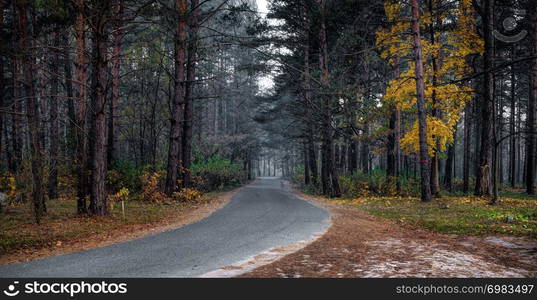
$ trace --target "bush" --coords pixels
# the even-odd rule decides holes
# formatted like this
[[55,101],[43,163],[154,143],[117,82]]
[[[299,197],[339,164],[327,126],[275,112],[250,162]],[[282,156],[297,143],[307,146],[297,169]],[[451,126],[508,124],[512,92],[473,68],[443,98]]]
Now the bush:
[[165,194],[161,192],[163,174],[166,172],[160,171],[158,172],[144,172],[140,177],[141,191],[140,196],[140,200],[144,201],[151,202],[159,203],[165,201],[167,198]]
[[[350,175],[343,175],[339,176],[339,181],[341,192],[343,197],[352,198],[372,196],[393,196],[397,195],[402,196],[414,196],[419,195],[419,183],[413,178],[407,178],[401,175],[399,178],[393,177],[387,177],[385,172],[382,170],[373,170],[369,175],[361,172],[357,172]],[[305,186],[303,181],[304,177],[302,173],[294,174],[293,182],[301,187],[306,193],[313,194],[321,194],[321,184]],[[397,190],[398,181],[400,186],[400,191]]]
[[127,188],[132,191],[140,191],[142,188],[140,178],[144,174],[145,167],[138,167],[132,162],[124,160],[120,160],[115,162],[111,169],[107,172],[107,184],[110,191],[111,192],[115,193],[119,191],[123,188]]
[[227,159],[219,157],[215,157],[206,161],[193,164],[191,168],[192,176],[192,181],[198,190],[205,191],[210,191],[221,190],[227,187],[231,187],[239,185],[246,181],[248,175],[242,169],[241,164],[233,163]]
[[176,192],[173,194],[173,198],[176,200],[184,202],[199,202],[201,198],[202,194],[197,190],[193,188],[184,188],[180,190],[182,191]]

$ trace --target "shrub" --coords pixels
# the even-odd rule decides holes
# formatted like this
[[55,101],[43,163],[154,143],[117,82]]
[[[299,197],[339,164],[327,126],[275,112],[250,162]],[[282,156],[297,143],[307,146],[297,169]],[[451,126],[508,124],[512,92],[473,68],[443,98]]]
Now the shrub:
[[113,210],[116,202],[125,201],[127,201],[129,198],[130,191],[126,188],[121,188],[120,191],[115,194],[107,196],[109,197],[107,198],[110,210]]
[[144,172],[140,177],[140,181],[142,189],[140,195],[140,200],[145,201],[159,203],[164,201],[167,199],[166,195],[161,192],[161,187],[162,185],[161,180],[165,171],[160,171],[158,172]]
[[172,195],[175,200],[186,202],[198,202],[201,198],[202,194],[197,190],[193,188],[184,188],[180,190],[182,191],[176,192]]
[[110,191],[114,193],[118,192],[122,188],[127,188],[132,191],[140,191],[142,187],[140,184],[140,178],[143,174],[145,168],[136,166],[133,162],[128,161],[124,160],[120,160],[115,162],[111,169],[107,172],[107,184]]
[[9,199],[14,199],[17,193],[16,181],[15,178],[10,172],[7,172],[0,176],[0,192],[1,192],[5,193],[8,198]]
[[191,168],[193,183],[197,188],[198,190],[205,191],[221,190],[227,187],[237,186],[246,181],[247,175],[242,169],[241,164],[233,163],[227,159],[219,157],[213,157],[206,161],[193,164]]

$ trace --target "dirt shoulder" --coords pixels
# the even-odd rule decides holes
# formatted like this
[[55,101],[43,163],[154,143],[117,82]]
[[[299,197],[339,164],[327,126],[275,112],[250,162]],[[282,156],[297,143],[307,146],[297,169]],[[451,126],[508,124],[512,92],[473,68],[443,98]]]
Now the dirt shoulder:
[[537,277],[537,244],[535,240],[511,237],[479,237],[433,233],[428,231],[403,227],[391,221],[370,215],[362,210],[350,206],[331,204],[319,198],[303,194],[295,191],[302,198],[317,203],[330,211],[332,215],[332,225],[324,235],[309,245],[272,263],[260,267],[238,277],[454,277]]
[[[242,187],[225,192],[212,194],[206,197],[205,201],[199,203],[165,207],[160,209],[166,210],[165,214],[156,214],[146,222],[138,218],[137,223],[119,223],[118,218],[106,219],[83,217],[76,217],[56,223],[45,224],[40,227],[34,228],[35,224],[29,224],[22,226],[23,230],[31,230],[35,233],[50,231],[59,231],[63,228],[57,228],[59,224],[71,226],[87,226],[95,225],[96,232],[80,231],[75,238],[52,241],[47,247],[28,247],[0,255],[0,265],[17,263],[63,254],[110,245],[116,243],[123,242],[162,232],[190,224],[206,217],[225,206],[230,200],[232,196],[242,188]],[[154,212],[145,210],[140,213],[149,214]],[[97,226],[107,222],[105,226]]]

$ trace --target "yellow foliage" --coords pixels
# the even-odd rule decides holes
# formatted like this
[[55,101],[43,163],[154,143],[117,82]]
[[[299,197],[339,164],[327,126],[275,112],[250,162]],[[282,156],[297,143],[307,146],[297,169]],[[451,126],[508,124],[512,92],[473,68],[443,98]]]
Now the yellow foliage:
[[161,172],[146,172],[141,176],[142,190],[140,196],[141,200],[145,201],[158,203],[162,202],[167,199],[166,195],[161,192],[160,189],[159,182],[164,172],[160,171]]
[[173,198],[180,201],[189,202],[198,202],[201,198],[202,194],[197,190],[193,188],[184,188],[179,191],[180,192],[176,192],[173,194]]
[[[438,19],[442,20],[448,15],[454,15],[457,19],[457,26],[441,33],[435,32],[435,43],[431,42],[429,34],[422,35],[422,41],[424,61],[424,75],[426,104],[429,110],[436,109],[440,113],[435,117],[427,115],[427,140],[429,147],[429,154],[433,156],[439,151],[444,151],[447,144],[453,141],[454,127],[459,120],[466,105],[474,96],[474,91],[470,86],[451,83],[462,78],[471,71],[468,58],[471,55],[479,55],[483,53],[484,45],[483,41],[476,32],[476,19],[471,0],[460,0],[457,7],[450,10],[435,11],[435,15],[425,12],[420,19],[420,24],[423,28],[423,32],[429,32],[429,26]],[[376,47],[381,51],[381,56],[393,66],[401,70],[401,74],[396,78],[390,81],[383,99],[385,103],[395,104],[397,108],[403,111],[414,111],[416,103],[416,85],[415,64],[412,58],[412,37],[410,29],[409,9],[408,5],[396,0],[386,0],[385,5],[385,11],[391,27],[377,31]],[[401,140],[402,148],[408,152],[419,152],[419,140],[417,122],[412,127]],[[445,7],[446,0],[433,0],[433,7]],[[432,64],[436,61],[436,68]]]
[[16,197],[19,192],[16,185],[16,180],[14,176],[9,172],[7,172],[1,176],[0,177],[0,191],[5,194],[6,194],[8,200],[12,200]]
[[108,204],[113,211],[115,202],[122,201],[126,201],[130,198],[129,197],[130,192],[128,188],[123,187],[123,188],[120,189],[120,191],[112,195],[108,196]]

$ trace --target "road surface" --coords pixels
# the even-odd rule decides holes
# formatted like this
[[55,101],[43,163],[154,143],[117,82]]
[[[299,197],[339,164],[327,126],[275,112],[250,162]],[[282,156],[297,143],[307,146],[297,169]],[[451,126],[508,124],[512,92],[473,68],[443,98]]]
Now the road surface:
[[24,263],[4,266],[0,267],[0,277],[180,277],[195,277],[225,266],[231,265],[260,253],[270,248],[289,244],[309,239],[316,233],[325,231],[329,224],[329,213],[324,210],[297,198],[283,187],[279,178],[259,178],[257,182],[239,191],[226,206],[208,217],[197,222],[180,228],[122,243]]

